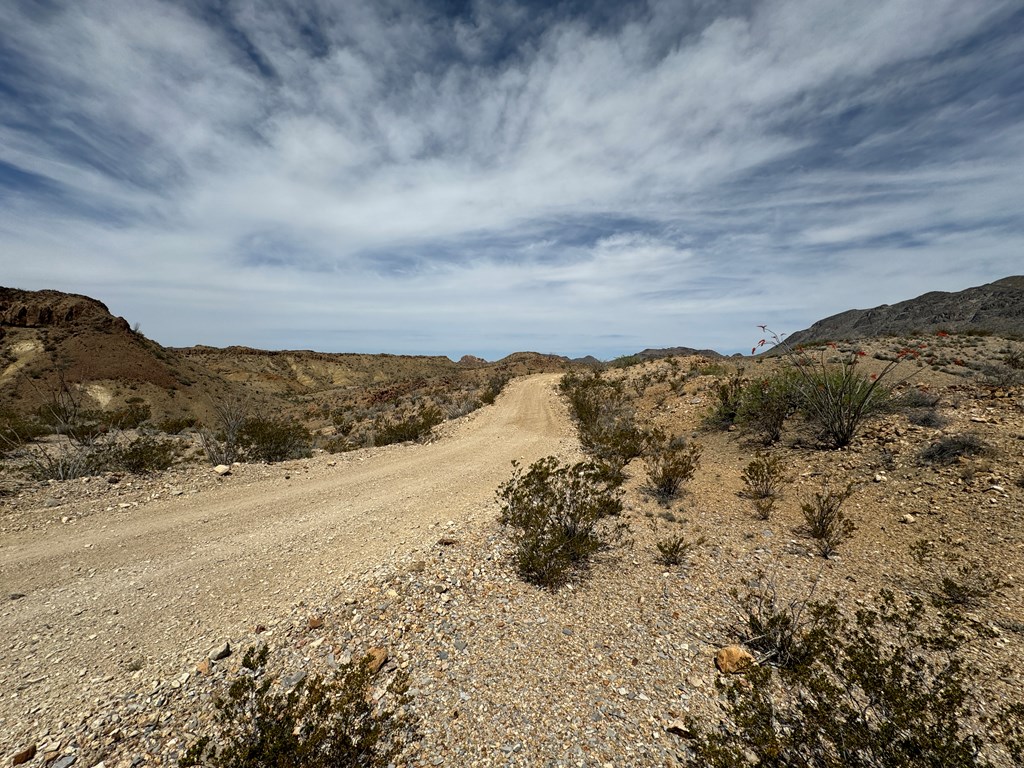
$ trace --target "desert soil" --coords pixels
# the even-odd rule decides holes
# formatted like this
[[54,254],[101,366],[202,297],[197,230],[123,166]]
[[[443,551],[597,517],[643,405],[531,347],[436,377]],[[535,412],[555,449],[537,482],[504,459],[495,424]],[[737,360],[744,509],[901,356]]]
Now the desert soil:
[[443,427],[443,436],[432,444],[393,446],[269,468],[237,466],[231,475],[211,480],[209,467],[190,490],[188,476],[155,493],[119,495],[114,505],[73,494],[70,504],[49,494],[41,507],[8,511],[3,522],[16,531],[0,538],[0,637],[0,667],[6,680],[0,695],[0,753],[28,740],[40,722],[70,720],[111,689],[121,687],[127,665],[145,666],[147,680],[173,675],[193,664],[217,641],[246,634],[260,621],[270,622],[297,602],[372,566],[432,545],[443,531],[491,508],[496,487],[509,476],[513,459],[528,463],[544,456],[574,451],[574,432],[553,390],[558,376],[542,375],[514,381],[496,404]]
[[[510,462],[553,454],[572,460],[581,454],[552,375],[517,380],[490,406],[443,427],[439,440],[280,464],[238,466],[224,479],[199,466],[110,484],[106,478],[36,487],[6,500],[0,520],[0,675],[0,757],[36,747],[28,768],[174,766],[182,750],[211,729],[212,701],[236,675],[245,646],[267,644],[273,672],[283,684],[330,670],[375,648],[388,654],[378,685],[406,673],[419,737],[400,764],[420,766],[649,766],[688,765],[685,717],[712,727],[722,714],[714,654],[743,637],[742,613],[734,596],[776,585],[781,599],[835,599],[847,612],[869,604],[882,587],[927,599],[960,562],[996,573],[1002,585],[968,610],[992,635],[966,649],[975,667],[975,713],[997,717],[1005,703],[1024,700],[1020,651],[1024,637],[1024,388],[993,391],[963,377],[908,365],[905,384],[937,393],[942,426],[916,426],[899,412],[869,422],[852,445],[840,451],[814,450],[797,430],[769,451],[783,460],[790,482],[770,520],[757,519],[742,492],[741,472],[760,447],[741,431],[714,431],[703,426],[723,378],[706,359],[655,361],[608,375],[625,378],[640,424],[684,436],[704,448],[700,469],[681,497],[667,502],[651,496],[642,458],[628,464],[623,519],[631,528],[630,540],[599,555],[587,573],[555,593],[526,584],[516,575],[509,534],[498,525],[494,490],[510,476]],[[831,559],[822,558],[802,532],[801,504],[825,486],[856,485],[848,510],[858,529]],[[942,466],[921,461],[921,452],[944,436],[973,434],[990,446],[988,454]],[[678,536],[697,543],[686,565],[669,567],[659,561],[656,543]],[[917,563],[910,554],[922,540],[957,559]],[[205,662],[212,647],[228,638],[235,652],[208,667]],[[1012,765],[1005,754],[994,754],[995,765]]]

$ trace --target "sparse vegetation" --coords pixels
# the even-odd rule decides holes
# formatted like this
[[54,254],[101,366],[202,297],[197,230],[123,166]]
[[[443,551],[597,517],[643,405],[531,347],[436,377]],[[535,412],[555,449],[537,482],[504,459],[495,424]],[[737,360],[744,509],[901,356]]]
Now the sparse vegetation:
[[246,419],[237,435],[237,444],[241,446],[244,457],[251,461],[276,462],[291,459],[309,457],[311,448],[311,437],[307,429],[296,421],[286,418],[270,418],[258,416]]
[[428,406],[422,406],[416,411],[398,416],[391,419],[379,418],[374,424],[374,444],[380,446],[410,441],[421,441],[430,435],[434,427],[443,422],[444,418],[441,413],[436,407]]
[[742,595],[735,589],[730,593],[740,608],[742,619],[735,633],[745,645],[758,654],[758,663],[784,668],[793,668],[805,663],[812,657],[821,641],[820,631],[827,615],[811,603],[818,584],[817,578],[812,584],[807,595],[784,600],[780,595],[775,577],[760,570],[751,583],[751,588]]
[[648,468],[648,478],[652,492],[665,502],[676,497],[685,483],[691,480],[699,467],[702,451],[700,447],[693,444],[687,445],[676,440],[666,440],[663,434],[656,433],[651,436],[646,457]]
[[775,504],[782,496],[782,490],[788,479],[782,459],[778,455],[757,454],[753,460],[745,467],[741,475],[745,488],[744,495],[751,500],[758,518],[764,520],[769,519]]
[[739,396],[739,402],[735,416],[736,423],[746,430],[755,433],[767,446],[780,440],[785,422],[796,413],[800,405],[800,393],[797,387],[792,373],[784,371],[767,377],[754,380],[745,386]]
[[770,337],[774,346],[784,349],[786,353],[782,359],[790,366],[793,387],[797,395],[800,409],[815,428],[819,439],[825,447],[840,448],[849,445],[866,419],[890,407],[892,395],[886,380],[903,359],[917,355],[919,351],[915,349],[903,349],[878,373],[868,375],[859,368],[859,361],[866,354],[859,349],[840,353],[836,344],[828,341],[816,356],[803,347],[792,351],[783,338],[766,327],[762,327],[768,336],[757,344],[764,347]]
[[693,549],[706,542],[703,537],[696,540],[688,539],[683,535],[675,535],[655,542],[659,555],[659,562],[668,567],[674,567],[684,565],[688,560]]
[[248,405],[241,399],[236,398],[213,403],[217,430],[203,429],[199,432],[202,447],[207,458],[213,465],[230,465],[241,458],[242,447],[239,440],[240,433],[250,414]]
[[806,609],[816,618],[811,629],[797,635],[802,661],[775,670],[769,666],[756,666],[742,678],[718,681],[728,717],[722,727],[710,729],[692,721],[691,764],[719,768],[745,768],[749,766],[811,766],[825,768],[989,768],[996,753],[1018,764],[1024,756],[1024,703],[1012,703],[997,715],[980,719],[972,713],[972,668],[961,651],[970,639],[969,627],[946,619],[936,622],[916,598],[900,603],[892,593],[882,590],[873,607],[858,610],[851,621],[843,616],[833,602],[809,604]]
[[112,445],[108,455],[110,466],[135,474],[165,470],[173,464],[179,453],[177,443],[172,440],[162,440],[149,435],[139,435],[126,443]]
[[725,429],[734,424],[742,406],[745,384],[741,370],[716,383],[713,390],[717,401],[715,408],[708,418],[708,423],[718,428]]
[[801,510],[804,518],[806,535],[815,540],[819,553],[827,559],[836,552],[840,544],[852,535],[856,527],[842,509],[843,504],[854,494],[855,485],[851,483],[841,490],[834,489],[826,485],[821,491],[815,493],[812,498],[801,503]]
[[215,699],[216,730],[198,739],[182,756],[178,765],[218,768],[325,768],[346,765],[379,768],[393,765],[415,736],[415,721],[408,711],[407,680],[399,672],[385,688],[385,703],[376,703],[370,691],[378,673],[370,657],[341,667],[331,680],[313,674],[286,690],[274,675],[266,673],[267,648],[246,650],[241,670],[224,695]]
[[599,467],[591,463],[563,465],[555,457],[547,457],[532,464],[526,472],[515,462],[513,476],[497,490],[502,524],[512,527],[516,548],[516,564],[521,576],[529,582],[552,589],[559,587],[573,574],[586,567],[593,555],[607,548],[620,539],[626,530],[623,523],[608,523],[622,512],[622,502],[619,493],[605,480]]
[[943,437],[920,452],[920,460],[925,463],[949,466],[956,463],[963,457],[980,457],[992,455],[992,449],[986,442],[976,435],[969,434],[951,435]]
[[568,372],[561,379],[560,388],[567,398],[578,429],[583,447],[602,465],[606,479],[620,484],[624,479],[623,471],[627,463],[642,454],[648,436],[636,426],[633,412],[619,382],[612,382],[602,377],[598,370],[585,373]]

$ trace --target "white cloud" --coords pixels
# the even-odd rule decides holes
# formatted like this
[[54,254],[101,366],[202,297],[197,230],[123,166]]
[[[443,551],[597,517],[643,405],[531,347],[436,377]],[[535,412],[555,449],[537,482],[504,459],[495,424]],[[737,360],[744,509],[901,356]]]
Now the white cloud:
[[[0,11],[14,57],[26,66],[18,87],[36,89],[0,109],[0,162],[47,180],[58,193],[0,179],[0,251],[7,283],[88,292],[137,316],[161,342],[253,343],[277,330],[281,345],[311,346],[335,329],[365,329],[364,341],[343,335],[344,347],[503,352],[549,340],[570,352],[624,352],[636,345],[686,343],[744,348],[746,324],[778,311],[799,325],[850,306],[991,280],[1014,270],[1022,234],[999,220],[1015,217],[1024,132],[1005,116],[1009,97],[994,93],[979,103],[942,89],[943,103],[898,109],[923,88],[975,75],[992,62],[957,45],[1011,17],[1012,3],[905,0],[865,3],[777,0],[717,18],[709,7],[655,3],[620,26],[597,27],[578,18],[545,17],[543,25],[513,4],[477,2],[472,16],[446,20],[410,3],[379,12],[376,4],[246,3],[224,29],[176,4],[145,0],[85,0],[39,22],[8,6]],[[859,270],[869,263],[891,277],[885,287]],[[303,38],[296,19],[304,19],[328,47]],[[939,264],[934,280],[915,263],[923,257]]]

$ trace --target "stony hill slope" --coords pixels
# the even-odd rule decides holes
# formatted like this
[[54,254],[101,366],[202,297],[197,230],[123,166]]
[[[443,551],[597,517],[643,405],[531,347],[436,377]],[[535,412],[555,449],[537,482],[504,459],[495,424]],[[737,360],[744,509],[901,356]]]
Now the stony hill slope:
[[869,309],[853,309],[820,320],[807,329],[791,334],[789,343],[806,343],[813,340],[867,338],[890,335],[911,335],[917,333],[978,331],[1004,335],[1024,335],[1024,276],[1010,276],[994,282],[956,292],[930,292],[909,300],[890,305],[882,305]]

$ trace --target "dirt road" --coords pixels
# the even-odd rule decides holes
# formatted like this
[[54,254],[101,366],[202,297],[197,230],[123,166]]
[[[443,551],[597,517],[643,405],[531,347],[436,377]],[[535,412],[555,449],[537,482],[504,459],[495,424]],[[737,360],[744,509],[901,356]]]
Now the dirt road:
[[337,457],[320,456],[264,479],[247,480],[243,471],[211,491],[88,516],[73,525],[2,536],[0,546],[0,672],[7,681],[0,689],[0,732],[47,715],[75,714],[76,706],[98,696],[119,678],[134,674],[150,681],[175,673],[202,657],[214,641],[267,622],[302,599],[332,594],[346,574],[358,572],[395,555],[435,544],[450,520],[461,526],[475,515],[491,514],[495,488],[509,476],[512,459],[531,461],[548,454],[566,454],[576,445],[565,412],[554,391],[558,376],[544,375],[514,381],[494,404],[445,429],[442,439],[427,445],[405,445]]

